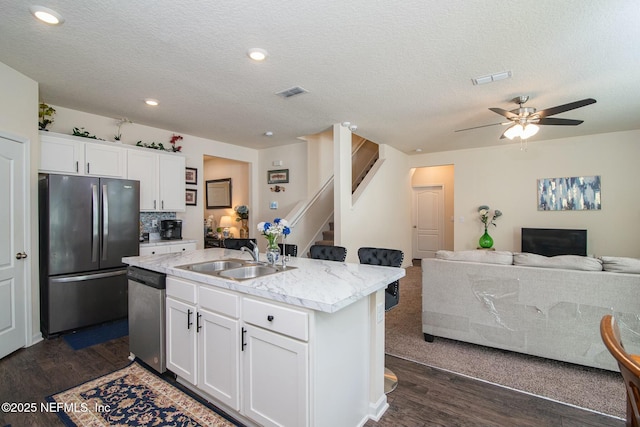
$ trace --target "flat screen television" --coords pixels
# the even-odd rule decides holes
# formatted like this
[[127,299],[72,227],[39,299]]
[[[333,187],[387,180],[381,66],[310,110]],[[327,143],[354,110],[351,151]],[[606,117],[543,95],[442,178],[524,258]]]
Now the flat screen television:
[[587,256],[587,230],[573,229],[552,229],[530,228],[522,228],[521,251],[546,256],[569,255],[574,255]]

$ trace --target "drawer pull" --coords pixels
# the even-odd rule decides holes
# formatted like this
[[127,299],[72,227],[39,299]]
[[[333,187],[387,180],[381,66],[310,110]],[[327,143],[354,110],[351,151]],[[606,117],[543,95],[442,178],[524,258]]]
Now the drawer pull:
[[268,321],[270,322],[274,320],[274,316],[272,315],[268,315],[267,318]]

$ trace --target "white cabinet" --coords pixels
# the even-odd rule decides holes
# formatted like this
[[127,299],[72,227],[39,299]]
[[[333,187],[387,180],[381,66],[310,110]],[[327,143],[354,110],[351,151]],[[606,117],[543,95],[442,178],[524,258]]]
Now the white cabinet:
[[127,158],[125,148],[119,144],[97,141],[83,141],[71,136],[41,132],[40,157],[39,170],[45,172],[60,173],[74,175],[101,176],[108,177],[125,178]]
[[170,253],[170,250],[169,245],[159,245],[155,246],[141,246],[139,250],[139,255],[141,256],[150,255],[163,254]]
[[72,175],[79,175],[83,174],[84,168],[84,144],[79,141],[50,136],[45,136],[41,134],[40,155],[40,159],[39,170],[45,172],[62,173]]
[[240,351],[241,347],[240,338],[239,303],[240,297],[234,293],[214,289],[200,285],[199,290],[198,323],[201,328],[198,334],[198,388],[218,399],[229,407],[237,411],[240,411]]
[[309,320],[307,311],[293,309],[254,298],[169,276],[167,280],[167,367],[180,377],[194,385],[197,389],[218,400],[228,407],[265,426],[306,426],[310,424],[310,388],[309,345],[307,341],[309,334]]
[[127,154],[127,178],[140,181],[140,211],[185,211],[185,158],[175,154],[163,154],[141,149],[128,149]]
[[168,277],[166,285],[166,352],[167,368],[192,384],[196,384],[197,352],[197,327],[195,323],[196,317],[196,286],[185,282],[171,281]]
[[185,158],[177,155],[161,154],[159,157],[159,197],[161,210],[166,211],[185,211],[186,204],[185,197]]
[[169,252],[172,253],[183,252],[193,250],[197,249],[196,248],[196,243],[183,243],[179,244],[175,244],[169,245]]
[[196,248],[196,243],[191,242],[187,243],[165,244],[162,245],[146,246],[141,245],[139,251],[139,256],[147,255],[151,255],[173,253],[183,252],[197,249]]
[[85,175],[122,178],[126,177],[126,173],[127,169],[126,164],[127,160],[126,155],[126,150],[120,146],[113,146],[91,143],[85,144]]
[[258,327],[247,325],[245,339],[246,345],[243,356],[243,414],[264,426],[309,426],[309,379],[308,344]]

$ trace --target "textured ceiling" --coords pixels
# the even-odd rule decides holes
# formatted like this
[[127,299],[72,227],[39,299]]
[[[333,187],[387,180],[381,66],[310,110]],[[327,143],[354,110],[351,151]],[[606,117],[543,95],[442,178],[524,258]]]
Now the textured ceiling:
[[[577,127],[545,126],[530,141],[640,128],[640,7],[637,0],[482,0],[422,0],[276,1],[104,0],[100,1],[42,0],[35,2],[60,12],[67,22],[54,28],[34,20],[27,8],[34,3],[21,0],[3,0],[0,4],[0,61],[40,83],[40,98],[47,103],[114,118],[126,117],[137,123],[255,148],[294,143],[297,137],[320,132],[335,123],[350,121],[358,126],[357,134],[411,154],[416,148],[428,152],[504,144],[509,140],[499,140],[503,126],[493,126],[457,133],[453,130],[504,121],[488,107],[517,108],[509,100],[523,93],[532,97],[526,106],[542,109],[590,97],[598,103],[555,116],[586,121]],[[471,78],[511,69],[512,78],[484,85],[472,86]],[[257,46],[270,52],[265,63],[249,61],[245,51]],[[274,94],[296,85],[309,92],[286,100]],[[160,106],[152,109],[142,104],[145,98],[159,99]],[[272,130],[272,138],[262,135]]]

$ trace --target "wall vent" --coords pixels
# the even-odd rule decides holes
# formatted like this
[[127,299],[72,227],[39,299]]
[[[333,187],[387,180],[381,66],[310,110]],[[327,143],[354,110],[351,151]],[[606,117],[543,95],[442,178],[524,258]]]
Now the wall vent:
[[296,86],[276,93],[276,95],[280,96],[284,98],[288,98],[305,93],[308,93],[308,91],[302,87]]

